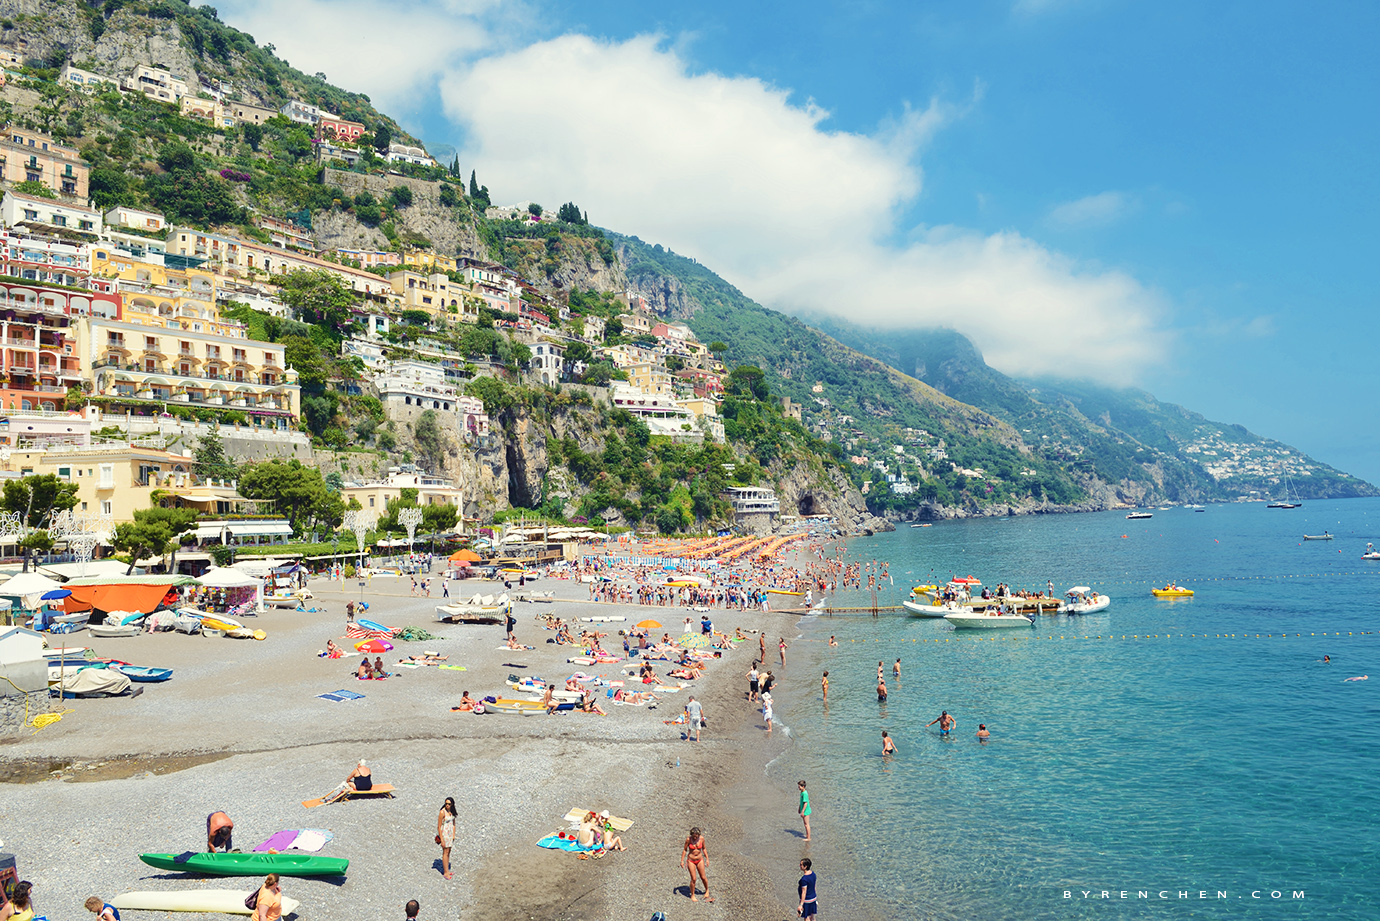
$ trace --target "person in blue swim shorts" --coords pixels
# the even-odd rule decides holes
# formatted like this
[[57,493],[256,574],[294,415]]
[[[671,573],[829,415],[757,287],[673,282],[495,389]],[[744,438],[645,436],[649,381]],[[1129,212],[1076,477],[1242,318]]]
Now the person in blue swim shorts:
[[955,725],[955,721],[946,711],[942,711],[940,716],[927,725],[927,728],[938,722],[941,736],[945,736],[949,735]]

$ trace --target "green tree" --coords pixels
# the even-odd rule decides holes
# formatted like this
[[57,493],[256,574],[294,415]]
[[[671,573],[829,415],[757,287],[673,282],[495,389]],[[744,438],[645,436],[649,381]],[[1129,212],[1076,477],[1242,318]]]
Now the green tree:
[[179,544],[178,537],[191,530],[200,516],[196,510],[188,508],[166,508],[156,505],[151,508],[135,511],[134,516],[135,524],[151,529],[156,527],[166,530],[168,538],[164,549],[154,551],[159,553],[166,552],[170,548],[172,552],[169,565],[169,571],[176,571],[176,554]]
[[338,276],[324,270],[308,270],[273,276],[272,282],[280,288],[279,297],[294,310],[304,322],[322,327],[338,336],[352,321],[351,310],[357,298]]
[[[0,498],[0,506],[7,512],[20,514],[21,523],[29,529],[45,528],[51,521],[54,513],[72,509],[77,503],[77,484],[62,480],[52,473],[6,480]],[[30,556],[30,547],[24,549],[23,569],[27,572]]]
[[527,209],[530,214],[535,217],[540,218],[543,213],[543,209],[541,205],[535,202],[529,202]]
[[393,187],[389,191],[389,199],[394,208],[398,209],[408,207],[412,205],[414,200],[412,188],[401,185]]
[[267,461],[246,465],[239,476],[239,492],[247,498],[275,500],[278,509],[289,521],[295,533],[302,535],[313,522],[323,522],[334,516],[335,504],[340,504],[340,511],[343,516],[343,503],[327,487],[318,469],[304,466],[299,460],[272,459]]
[[443,469],[446,452],[446,440],[434,410],[425,410],[414,425],[414,438],[422,466],[429,471],[437,472]]
[[587,219],[572,201],[561,206],[558,212],[558,218],[562,221],[573,224],[582,225],[587,224]]
[[243,128],[243,136],[246,143],[248,143],[253,151],[258,152],[263,138],[263,130],[260,125],[252,124],[246,124]]
[[386,124],[381,122],[375,125],[373,132],[373,146],[381,154],[385,154],[389,151],[392,140],[391,128]]
[[237,477],[238,467],[226,453],[217,428],[211,430],[208,434],[202,437],[195,451],[194,471],[203,481],[211,479],[232,480]]
[[13,190],[19,193],[49,199],[58,199],[57,193],[43,182],[38,180],[24,180],[14,185]]

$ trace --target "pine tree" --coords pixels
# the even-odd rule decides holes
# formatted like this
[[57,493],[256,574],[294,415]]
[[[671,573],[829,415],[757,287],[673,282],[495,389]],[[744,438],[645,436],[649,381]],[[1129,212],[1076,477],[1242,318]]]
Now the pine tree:
[[472,170],[472,171],[469,183],[469,194],[471,198],[475,198],[479,197],[479,186],[477,182],[476,171]]
[[232,480],[237,477],[237,466],[226,453],[217,428],[201,438],[195,453],[194,472],[205,481],[211,479]]

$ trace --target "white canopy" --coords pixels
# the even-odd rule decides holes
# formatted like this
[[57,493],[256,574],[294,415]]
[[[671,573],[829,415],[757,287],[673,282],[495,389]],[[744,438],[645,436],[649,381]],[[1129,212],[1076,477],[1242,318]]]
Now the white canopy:
[[1067,594],[1083,594],[1091,591],[1091,588],[1087,586],[1075,586],[1068,590]]
[[260,584],[260,580],[239,570],[230,568],[211,568],[197,580],[204,586],[218,588],[231,588],[257,586]]
[[59,583],[35,572],[25,573],[20,572],[0,585],[0,596],[21,597],[28,608],[34,608],[40,600],[41,595],[62,587]]
[[83,577],[100,576],[124,575],[128,569],[128,565],[117,560],[92,560],[84,564],[79,562],[51,564],[38,567],[41,572],[57,576],[63,579],[70,579]]

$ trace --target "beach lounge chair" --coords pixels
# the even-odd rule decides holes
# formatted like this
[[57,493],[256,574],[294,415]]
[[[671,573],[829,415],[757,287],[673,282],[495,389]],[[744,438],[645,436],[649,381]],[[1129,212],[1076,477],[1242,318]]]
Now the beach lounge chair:
[[342,802],[353,798],[393,798],[395,787],[390,784],[375,784],[370,790],[353,792],[342,786],[325,797],[301,802],[305,808],[313,808],[328,803]]

